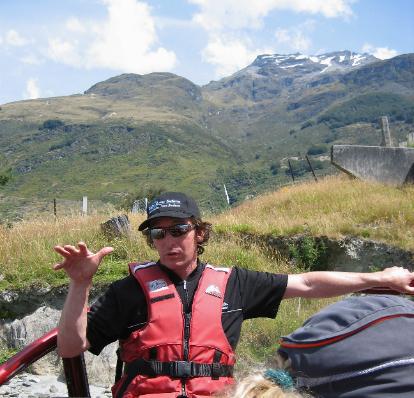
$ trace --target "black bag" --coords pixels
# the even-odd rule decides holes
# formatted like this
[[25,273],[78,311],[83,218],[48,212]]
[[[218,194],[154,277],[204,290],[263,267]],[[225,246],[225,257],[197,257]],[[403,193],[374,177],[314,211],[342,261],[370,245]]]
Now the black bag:
[[327,398],[414,398],[414,302],[398,296],[384,295],[373,295],[371,296],[356,296],[345,299],[327,307],[307,320],[302,327],[287,336],[283,337],[278,351],[283,357],[291,359],[292,375],[296,378],[297,386],[309,388],[316,396]]

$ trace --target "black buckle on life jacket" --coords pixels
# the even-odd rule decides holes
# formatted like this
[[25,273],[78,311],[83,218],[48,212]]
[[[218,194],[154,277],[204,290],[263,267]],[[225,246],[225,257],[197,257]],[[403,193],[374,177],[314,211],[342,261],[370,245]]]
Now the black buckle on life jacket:
[[213,380],[218,380],[220,376],[221,376],[223,372],[222,365],[219,363],[212,363],[211,366],[211,376]]
[[187,378],[192,377],[192,366],[191,362],[185,361],[175,361],[170,363],[171,368],[170,369],[171,373],[170,373],[172,377],[177,378]]

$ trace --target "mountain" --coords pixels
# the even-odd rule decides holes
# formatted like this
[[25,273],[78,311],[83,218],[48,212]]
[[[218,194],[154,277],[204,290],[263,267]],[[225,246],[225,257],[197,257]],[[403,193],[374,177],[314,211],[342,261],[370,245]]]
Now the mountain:
[[[337,107],[360,96],[375,93],[380,97],[384,95],[384,105],[371,115],[369,122],[376,122],[381,115],[389,115],[394,122],[397,118],[393,114],[406,114],[407,100],[411,105],[413,100],[412,87],[414,80],[414,54],[402,55],[389,60],[381,61],[367,54],[358,54],[344,51],[316,56],[305,56],[300,54],[282,55],[260,55],[252,64],[230,76],[203,87],[203,94],[206,99],[215,104],[218,109],[209,120],[215,132],[237,142],[247,142],[254,148],[253,153],[264,152],[265,148],[272,146],[269,156],[279,158],[293,152],[293,146],[303,153],[304,147],[326,140],[333,143],[332,136],[337,135],[341,142],[355,142],[355,131],[332,131],[331,127],[317,122],[323,121],[322,114],[329,112],[332,107]],[[370,128],[368,137],[362,139],[364,143],[374,144],[380,141],[376,128]],[[347,124],[367,121],[364,116]],[[391,104],[386,97],[390,94],[395,95]],[[408,132],[408,128],[403,128],[402,134]]]
[[312,162],[318,173],[333,172],[326,157],[330,145],[334,143],[349,143],[375,145],[381,141],[378,118],[383,115],[390,116],[391,128],[397,139],[403,140],[413,126],[414,104],[414,54],[408,54],[382,61],[370,55],[341,51],[315,56],[298,54],[280,55],[259,55],[252,64],[230,76],[201,87],[184,78],[171,73],[152,73],[147,75],[125,74],[97,83],[82,94],[2,104],[0,111],[0,175],[8,173],[13,177],[0,190],[0,212],[12,210],[17,202],[37,199],[48,200],[54,197],[73,199],[83,196],[117,203],[128,193],[145,194],[145,190],[158,189],[186,190],[200,200],[205,208],[216,210],[226,206],[222,189],[225,183],[233,201],[239,201],[250,195],[288,182],[286,157],[298,157],[292,163],[297,173],[307,176],[308,166],[299,159],[306,154],[314,155]]

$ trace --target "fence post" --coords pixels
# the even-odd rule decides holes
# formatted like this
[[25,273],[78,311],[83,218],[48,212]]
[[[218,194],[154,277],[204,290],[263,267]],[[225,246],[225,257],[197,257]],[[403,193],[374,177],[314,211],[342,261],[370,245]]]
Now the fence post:
[[307,155],[305,155],[305,157],[311,170],[311,171],[316,182],[318,181],[313,168]]
[[294,183],[295,181],[293,170],[290,162],[290,159],[288,159],[288,163],[291,174],[291,176]]
[[224,188],[224,190],[226,198],[227,204],[230,205],[230,201],[229,197],[225,184],[223,184]]
[[53,201],[54,216],[56,219],[57,215],[57,206],[56,199],[55,197]]
[[83,196],[82,210],[82,214],[85,215],[87,215],[88,205],[88,200],[87,196]]

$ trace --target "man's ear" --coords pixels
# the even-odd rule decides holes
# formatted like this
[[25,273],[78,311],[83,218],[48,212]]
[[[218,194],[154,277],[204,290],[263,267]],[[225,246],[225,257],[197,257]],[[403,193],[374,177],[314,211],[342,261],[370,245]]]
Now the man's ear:
[[196,239],[197,243],[202,243],[204,239],[204,231],[196,230]]

